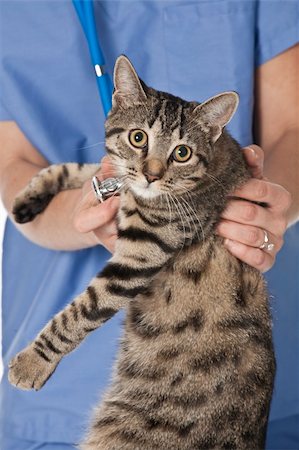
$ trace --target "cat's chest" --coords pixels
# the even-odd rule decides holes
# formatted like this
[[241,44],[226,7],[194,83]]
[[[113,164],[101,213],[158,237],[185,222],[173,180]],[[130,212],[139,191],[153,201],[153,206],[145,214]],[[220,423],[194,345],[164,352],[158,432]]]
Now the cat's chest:
[[169,211],[165,206],[161,205],[159,206],[157,200],[157,205],[153,204],[148,204],[140,199],[135,198],[130,192],[125,192],[121,197],[120,209],[117,218],[117,224],[119,229],[125,229],[132,228],[145,230],[158,236],[164,236],[169,239],[169,233],[174,232],[174,239],[177,240],[179,231],[178,227],[179,221]]
[[147,317],[151,324],[167,330],[171,330],[182,327],[190,321],[196,324],[197,320],[200,321],[200,317],[205,316],[205,321],[211,324],[210,329],[223,317],[230,314],[232,302],[239,287],[238,263],[233,266],[234,260],[226,256],[226,251],[221,248],[212,251],[213,242],[200,244],[179,253],[174,259],[155,276],[150,287],[151,295],[145,298],[141,296],[136,299],[132,308],[138,309],[144,317]]

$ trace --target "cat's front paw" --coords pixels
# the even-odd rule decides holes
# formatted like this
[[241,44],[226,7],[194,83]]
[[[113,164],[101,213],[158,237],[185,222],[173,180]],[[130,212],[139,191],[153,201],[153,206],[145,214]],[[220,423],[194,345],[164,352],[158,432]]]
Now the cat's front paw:
[[25,390],[33,389],[38,390],[45,384],[54,371],[58,363],[57,360],[55,363],[44,360],[34,349],[33,345],[30,345],[29,347],[17,354],[15,358],[12,359],[9,365],[9,369],[8,378],[10,383],[16,387]]
[[45,210],[45,209],[52,199],[55,194],[48,192],[40,192],[38,193],[27,191],[26,190],[17,196],[14,202],[13,209],[12,211],[16,222],[19,223],[26,223],[31,221],[40,213]]

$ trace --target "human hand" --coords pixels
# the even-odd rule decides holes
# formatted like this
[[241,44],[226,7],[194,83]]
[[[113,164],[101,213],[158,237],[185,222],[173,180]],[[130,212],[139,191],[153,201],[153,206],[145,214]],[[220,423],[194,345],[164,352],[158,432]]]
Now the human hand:
[[[283,236],[287,226],[286,214],[291,202],[291,198],[289,192],[279,185],[269,182],[263,175],[264,154],[262,149],[256,145],[252,145],[243,149],[245,157],[253,177],[239,189],[236,190],[232,195],[241,199],[232,199],[222,215],[222,219],[217,227],[217,231],[219,235],[225,238],[224,244],[229,251],[236,257],[263,272],[269,270],[274,264],[276,255],[283,245]],[[265,232],[268,237],[269,242],[275,246],[270,250],[259,248],[265,241]],[[246,200],[257,202],[267,203],[266,207],[251,203]]]
[[[96,200],[91,184],[91,179],[90,181],[85,182],[82,188],[81,197],[75,209],[73,217],[73,223],[76,230],[82,233],[90,233],[94,243],[103,245],[106,248],[113,254],[115,244],[117,237],[116,216],[119,206],[119,197],[115,196],[108,199],[101,203]],[[102,180],[115,175],[113,167],[108,157],[105,156],[101,162],[101,170],[96,174],[99,180]]]

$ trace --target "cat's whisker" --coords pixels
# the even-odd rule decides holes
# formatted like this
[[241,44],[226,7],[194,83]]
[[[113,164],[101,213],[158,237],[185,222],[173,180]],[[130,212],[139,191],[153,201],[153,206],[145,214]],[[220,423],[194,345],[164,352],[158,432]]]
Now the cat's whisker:
[[188,192],[186,193],[188,197],[189,197],[191,202],[193,206],[193,210],[195,217],[196,218],[199,225],[201,229],[202,234],[202,238],[204,242],[205,240],[205,236],[204,229],[202,225],[202,223],[198,216],[197,212],[196,212],[192,197],[190,193],[191,192]]
[[121,164],[120,162],[116,161],[111,157],[110,157],[112,165],[124,168],[128,168],[129,167],[125,164]]
[[216,177],[208,173],[205,173],[206,176],[211,179],[217,183],[225,189],[225,187],[223,183]]
[[167,202],[167,206],[169,211],[169,223],[171,223],[172,219],[172,213],[170,204],[169,200],[168,196],[169,198],[169,194],[166,190],[164,194],[165,196],[165,198]]
[[188,219],[188,218],[184,209],[175,195],[171,195],[170,193],[171,197],[171,198],[178,212],[179,216],[181,220],[182,228],[183,226],[184,239],[182,248],[183,248],[187,238],[186,233],[185,221],[189,222]]
[[105,141],[99,141],[95,143],[90,145],[79,147],[78,146],[77,150],[80,150],[92,148],[100,145],[105,144]]
[[183,196],[182,199],[186,204],[193,214],[197,221],[201,229],[203,241],[205,240],[205,235],[203,227],[201,221],[198,216],[197,214],[195,205],[194,205],[192,197],[189,191],[186,188],[186,194],[190,200],[191,203],[193,207],[193,209],[190,205],[184,198]]
[[133,170],[133,168],[129,167],[126,165],[122,165],[117,163],[115,164],[113,160],[112,163],[112,167],[117,169],[119,168],[123,170],[124,171],[131,171],[135,173],[139,173],[137,172],[139,171]]
[[112,169],[120,167],[122,169],[128,169],[128,167],[127,166],[115,163],[113,162],[115,161],[111,161],[111,166],[112,166],[110,170],[114,170]]
[[171,199],[177,211],[180,218],[183,229],[184,237],[182,247],[183,248],[186,241],[186,234],[185,221],[180,209],[180,205],[178,201],[174,201],[177,200],[176,197],[169,193]]
[[[188,214],[193,223],[198,239],[200,240],[200,236],[198,234],[198,228],[196,225],[194,218],[195,217],[201,229],[203,240],[205,240],[204,230],[203,229],[200,219],[199,219],[195,210],[195,206],[194,206],[192,198],[190,194],[186,188],[178,183],[177,184],[178,186],[185,190],[187,195],[188,195],[193,206],[193,209],[190,205],[184,198],[183,196],[179,198],[181,199],[180,200],[184,202],[185,206],[185,208],[188,208],[189,212],[189,214]],[[186,213],[188,212],[187,210]]]
[[[120,179],[124,176],[126,176],[126,174],[115,174],[115,171],[113,169],[105,171],[105,179],[111,177]],[[105,180],[104,179],[102,180],[101,181]]]
[[[188,220],[188,222],[191,227],[190,219],[191,221],[194,228],[194,230],[197,236],[198,240],[200,240],[200,237],[198,233],[198,228],[195,221],[192,213],[193,211],[192,209],[186,208],[190,205],[187,205],[181,204],[182,209],[185,211],[185,214],[190,220]],[[181,198],[180,200],[182,200]]]
[[[188,224],[191,228],[190,228],[192,232],[192,227],[190,226],[193,225],[194,227],[194,229],[197,234],[197,228],[195,223],[190,213],[178,199],[178,203],[180,207],[180,208],[182,211],[185,218],[183,225],[184,229],[185,227],[185,222],[188,223]],[[192,222],[192,224],[190,222],[190,218]]]

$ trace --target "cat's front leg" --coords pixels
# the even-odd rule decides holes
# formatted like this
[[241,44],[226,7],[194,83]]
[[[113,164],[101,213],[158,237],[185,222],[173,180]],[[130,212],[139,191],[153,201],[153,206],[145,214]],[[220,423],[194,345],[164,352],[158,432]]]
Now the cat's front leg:
[[[9,366],[9,381],[16,387],[27,390],[33,389],[37,390],[41,388],[49,378],[64,355],[76,348],[87,335],[108,320],[138,294],[146,294],[150,280],[147,271],[143,277],[139,270],[135,270],[135,276],[128,278],[127,266],[123,271],[121,263],[114,257],[98,277],[94,278],[86,290],[61,312],[56,315],[46,326],[31,344],[17,355],[11,362]],[[160,270],[158,265],[156,271]]]
[[29,390],[33,389],[38,390],[42,387],[52,374],[56,368],[60,360],[60,357],[50,359],[45,355],[42,349],[38,352],[39,346],[38,348],[34,342],[24,350],[17,354],[15,358],[12,359],[9,365],[9,373],[8,378],[10,383],[16,387],[25,390]]
[[52,165],[40,171],[20,193],[16,197],[13,207],[13,212],[16,222],[21,223],[26,223],[31,221],[40,213],[44,211],[54,196],[58,194],[60,191],[79,188],[99,170],[101,164],[88,164],[66,163],[64,164]]
[[178,247],[180,234],[174,231],[166,236],[161,236],[144,230],[128,228],[127,230],[120,230],[116,248],[116,252],[102,272],[92,280],[86,291],[81,294],[68,306],[51,320],[32,343],[12,360],[9,375],[10,382],[21,389],[40,389],[54,371],[61,358],[79,345],[86,335],[100,326],[109,319],[120,309],[126,305],[139,294],[151,295],[150,285],[153,278],[165,265],[173,255]]
[[8,377],[11,384],[18,388],[28,390],[33,389],[37,390],[41,388],[50,377],[62,358],[78,346],[88,333],[99,327],[103,323],[111,317],[123,306],[124,302],[119,299],[116,303],[110,300],[105,292],[106,279],[95,278],[85,292],[81,294],[69,305],[64,310],[59,313],[48,323],[31,344],[13,358],[9,365],[9,372]]

